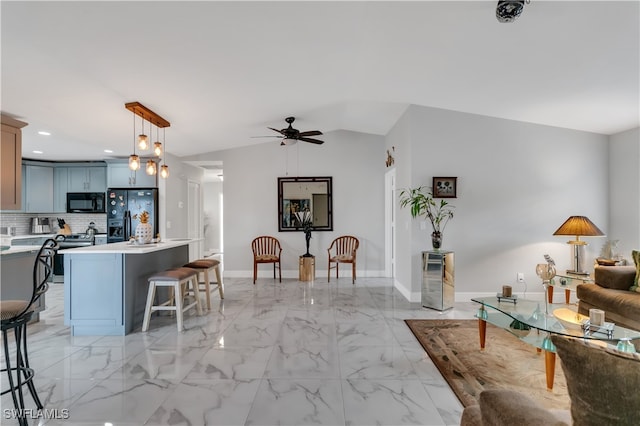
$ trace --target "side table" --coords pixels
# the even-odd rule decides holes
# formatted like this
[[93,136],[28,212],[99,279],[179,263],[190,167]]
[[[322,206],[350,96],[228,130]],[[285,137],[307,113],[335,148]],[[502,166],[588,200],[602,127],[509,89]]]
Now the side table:
[[315,256],[299,256],[299,281],[307,282],[315,280]]
[[586,275],[577,275],[564,273],[566,274],[558,274],[551,280],[551,284],[548,288],[548,302],[553,304],[553,299],[554,287],[558,287],[560,289],[564,289],[565,293],[565,303],[570,304],[570,295],[571,291],[576,291],[579,284],[589,283],[593,283],[594,281],[593,277]]

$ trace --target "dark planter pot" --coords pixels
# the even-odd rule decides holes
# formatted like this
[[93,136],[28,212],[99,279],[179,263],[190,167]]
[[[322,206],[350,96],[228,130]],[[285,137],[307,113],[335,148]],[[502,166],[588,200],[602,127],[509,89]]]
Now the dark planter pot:
[[442,234],[439,232],[434,232],[431,234],[432,240],[432,247],[435,249],[440,249],[442,244]]

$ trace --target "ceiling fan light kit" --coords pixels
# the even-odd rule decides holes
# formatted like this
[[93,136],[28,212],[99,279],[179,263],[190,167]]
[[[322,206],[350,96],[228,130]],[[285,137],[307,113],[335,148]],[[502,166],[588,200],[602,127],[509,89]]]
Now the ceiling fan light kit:
[[[142,133],[136,137],[139,149],[144,151],[150,148],[149,140],[148,136],[144,133],[144,123],[146,119],[150,124],[150,132],[152,124],[156,126],[156,134],[157,140],[153,145],[153,153],[158,159],[158,163],[150,158],[146,163],[146,173],[150,175],[157,175],[157,166],[161,161],[160,157],[163,156],[162,162],[164,163],[160,168],[160,176],[166,179],[169,175],[169,170],[165,160],[166,156],[166,135],[165,128],[171,126],[169,122],[154,112],[138,102],[125,103],[125,108],[134,113],[134,140],[133,153],[129,158],[129,168],[133,171],[139,170],[141,165],[140,157],[136,153],[136,140],[135,117],[138,116],[142,118]],[[158,134],[160,128],[163,128],[163,139],[165,142],[165,149],[163,150],[162,143],[159,141]]]
[[[288,127],[281,130],[270,127],[268,129],[275,131],[282,137],[280,146],[286,146],[295,144],[298,141],[302,141],[320,145],[324,143],[324,141],[308,137],[311,136],[318,136],[324,134],[318,130],[300,132],[299,130],[292,127],[292,123],[295,121],[295,117],[288,117],[284,120],[288,123]],[[270,137],[269,135],[264,137]]]
[[525,3],[529,4],[530,0],[499,0],[496,9],[496,16],[497,20],[501,23],[510,23],[515,21],[521,14],[524,8]]

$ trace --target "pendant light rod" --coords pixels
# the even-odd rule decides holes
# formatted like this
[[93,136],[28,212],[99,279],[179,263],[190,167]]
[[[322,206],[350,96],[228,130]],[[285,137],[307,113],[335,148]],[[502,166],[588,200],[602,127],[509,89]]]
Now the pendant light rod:
[[138,102],[131,102],[125,104],[125,108],[131,111],[135,114],[139,116],[160,128],[170,127],[170,123],[165,119],[145,106]]

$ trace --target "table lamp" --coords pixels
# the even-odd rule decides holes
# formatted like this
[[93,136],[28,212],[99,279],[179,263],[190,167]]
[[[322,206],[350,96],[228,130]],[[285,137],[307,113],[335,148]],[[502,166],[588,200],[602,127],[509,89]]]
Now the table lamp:
[[576,236],[575,240],[569,241],[566,243],[573,245],[573,270],[567,270],[567,273],[582,275],[588,275],[588,272],[584,271],[584,270],[580,253],[581,246],[587,245],[586,241],[580,241],[580,236],[604,236],[603,232],[585,216],[571,216],[555,231],[553,235],[563,235]]

